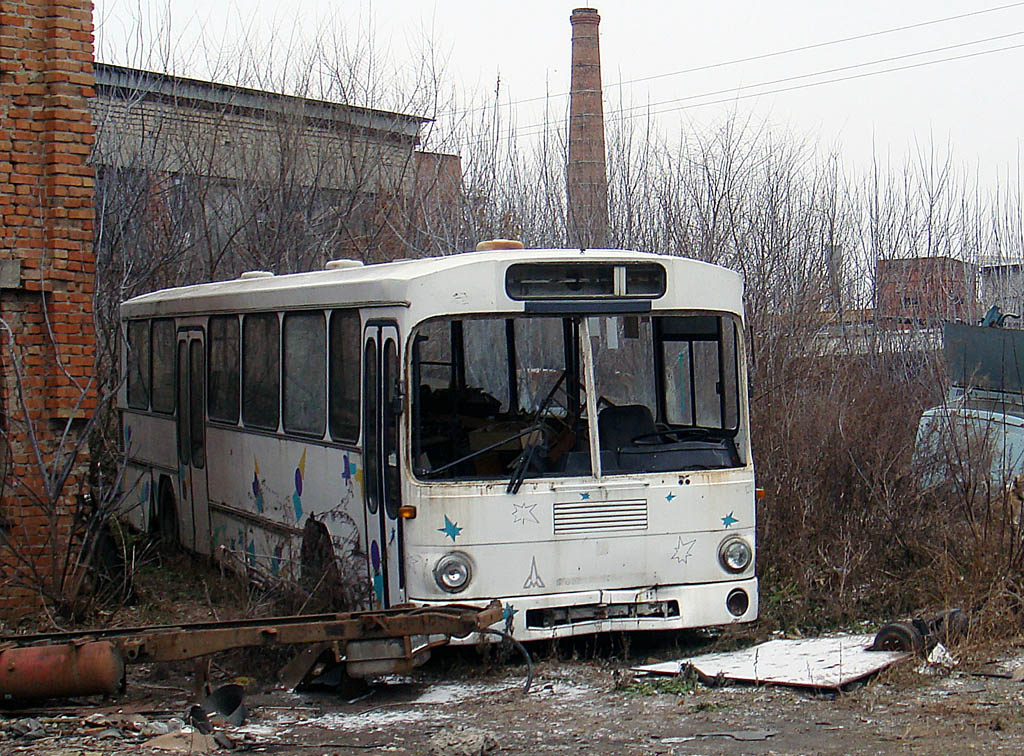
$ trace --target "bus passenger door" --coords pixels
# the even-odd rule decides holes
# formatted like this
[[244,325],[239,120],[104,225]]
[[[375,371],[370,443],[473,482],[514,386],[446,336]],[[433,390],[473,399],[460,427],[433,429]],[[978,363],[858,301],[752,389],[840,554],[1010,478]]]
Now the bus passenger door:
[[205,347],[202,329],[196,328],[178,332],[176,357],[178,480],[179,499],[177,503],[178,527],[182,545],[201,554],[209,554],[209,517],[206,462],[205,393]]
[[363,397],[364,481],[365,511],[369,561],[368,568],[377,605],[385,608],[405,602],[404,566],[402,560],[402,527],[398,512],[401,502],[399,433],[401,408],[399,344],[397,327],[392,323],[371,322],[367,327],[364,336],[363,369]]

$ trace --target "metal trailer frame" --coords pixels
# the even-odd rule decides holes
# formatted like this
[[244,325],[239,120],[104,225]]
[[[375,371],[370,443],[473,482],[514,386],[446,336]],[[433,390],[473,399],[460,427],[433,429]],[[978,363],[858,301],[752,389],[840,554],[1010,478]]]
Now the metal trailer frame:
[[0,703],[42,698],[113,693],[123,689],[125,664],[201,659],[229,649],[294,645],[307,645],[281,672],[281,680],[291,688],[300,683],[326,652],[332,652],[336,661],[344,663],[349,677],[361,677],[410,671],[428,660],[432,649],[477,632],[483,632],[502,619],[503,607],[496,599],[483,608],[458,604],[425,607],[408,605],[385,610],[126,628],[100,629],[67,632],[0,636]]

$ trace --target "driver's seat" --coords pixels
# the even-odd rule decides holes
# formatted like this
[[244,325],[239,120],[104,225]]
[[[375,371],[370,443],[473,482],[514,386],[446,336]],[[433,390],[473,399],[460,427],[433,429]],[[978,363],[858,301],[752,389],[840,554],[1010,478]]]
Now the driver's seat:
[[646,405],[635,404],[631,405],[607,406],[598,413],[598,426],[600,449],[613,451],[631,445],[632,439],[641,436],[656,433],[657,429],[650,409]]

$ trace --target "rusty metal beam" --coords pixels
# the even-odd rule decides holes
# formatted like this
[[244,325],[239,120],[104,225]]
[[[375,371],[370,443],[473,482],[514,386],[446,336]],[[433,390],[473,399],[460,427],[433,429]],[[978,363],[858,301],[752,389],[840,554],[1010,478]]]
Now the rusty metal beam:
[[[352,653],[351,668],[375,675],[380,670],[406,672],[426,660],[430,650],[446,643],[453,637],[463,637],[489,627],[502,619],[502,606],[496,599],[484,608],[456,604],[436,607],[403,606],[387,610],[159,626],[94,630],[46,634],[0,636],[0,660],[33,671],[33,697],[71,695],[73,691],[85,692],[60,682],[69,675],[79,676],[80,667],[84,677],[103,679],[103,692],[110,688],[111,662],[100,666],[84,664],[79,649],[103,650],[101,661],[132,663],[196,659],[234,648],[316,644],[329,644]],[[23,699],[22,673],[11,666],[12,675],[0,676],[0,700]]]
[[503,617],[500,602],[494,600],[485,609],[457,604],[435,607],[401,607],[387,610],[170,625],[90,630],[44,634],[0,636],[0,648],[10,644],[17,646],[52,645],[90,640],[108,640],[124,650],[127,663],[136,662],[185,660],[233,648],[389,638],[416,635],[444,635],[462,637],[495,624]]

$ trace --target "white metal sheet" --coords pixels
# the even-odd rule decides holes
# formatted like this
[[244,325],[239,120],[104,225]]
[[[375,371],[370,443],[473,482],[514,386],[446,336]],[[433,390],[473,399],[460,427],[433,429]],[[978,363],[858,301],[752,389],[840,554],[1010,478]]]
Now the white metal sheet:
[[712,678],[721,675],[726,679],[748,682],[777,684],[819,688],[838,688],[881,670],[909,654],[901,652],[875,651],[867,650],[873,641],[873,635],[845,635],[832,637],[794,640],[786,639],[773,640],[744,650],[710,654],[664,663],[635,667],[632,671],[675,676],[689,663],[702,675]]

